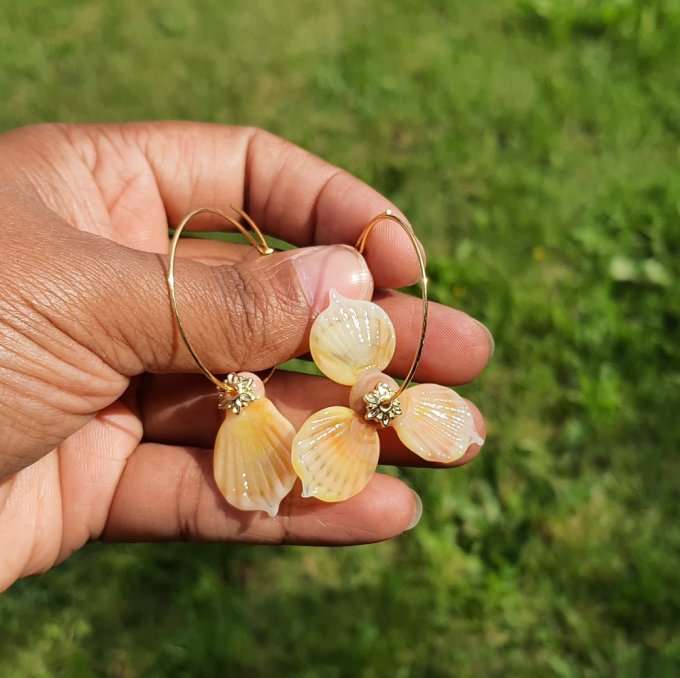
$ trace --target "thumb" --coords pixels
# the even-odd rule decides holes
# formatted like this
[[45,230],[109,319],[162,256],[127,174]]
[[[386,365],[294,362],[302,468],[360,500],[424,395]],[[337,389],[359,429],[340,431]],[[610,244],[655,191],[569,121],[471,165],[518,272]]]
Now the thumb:
[[[177,306],[186,332],[195,350],[207,367],[217,373],[242,370],[260,370],[273,366],[307,350],[306,344],[311,322],[327,306],[329,290],[334,288],[349,298],[370,298],[374,286],[365,260],[354,248],[339,245],[301,249],[264,256],[231,266],[212,266],[177,258],[174,272]],[[84,326],[98,329],[98,334],[87,341],[113,367],[122,374],[129,376],[146,371],[157,372],[194,371],[195,364],[180,337],[170,303],[166,282],[168,258],[123,247],[107,241],[104,246],[113,250],[107,257],[116,266],[94,267],[96,279],[88,282],[93,294],[86,309],[98,321]]]
[[[195,371],[196,367],[178,332],[166,285],[168,257],[128,248],[108,239],[72,228],[48,211],[26,202],[20,210],[9,208],[0,227],[0,250],[6,253],[0,271],[0,387],[8,396],[0,402],[0,478],[27,465],[57,446],[127,388],[128,378],[143,372]],[[190,260],[176,261],[175,284],[179,311],[194,348],[208,368],[218,374],[234,370],[266,368],[306,350],[307,331],[315,315],[325,307],[331,286],[350,298],[371,298],[372,280],[364,259],[353,249],[345,246],[308,248],[261,257],[233,266],[213,267]]]

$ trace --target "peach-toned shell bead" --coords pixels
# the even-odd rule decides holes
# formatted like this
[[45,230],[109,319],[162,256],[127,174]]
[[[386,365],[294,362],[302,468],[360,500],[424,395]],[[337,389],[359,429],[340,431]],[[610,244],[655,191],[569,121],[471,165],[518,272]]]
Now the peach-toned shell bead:
[[267,398],[260,398],[250,403],[237,415],[228,414],[218,432],[214,450],[214,475],[218,488],[229,504],[243,511],[262,510],[273,516],[277,514],[280,502],[292,490],[296,477],[290,459],[290,450],[295,431],[290,423]]
[[385,311],[372,302],[347,299],[331,288],[329,307],[317,316],[312,326],[310,337],[310,349],[314,362],[324,374],[335,382],[346,385],[354,385],[363,373],[374,370],[379,372],[388,365],[394,353],[396,342],[394,326]]
[[406,389],[400,396],[402,414],[394,420],[393,426],[403,444],[409,449],[424,459],[435,462],[450,463],[460,458],[472,443],[482,445],[484,441],[475,429],[472,413],[464,399],[449,388],[433,384],[422,384]]
[[379,456],[379,440],[376,431],[352,410],[346,407],[334,406],[322,410],[309,417],[293,439],[292,454],[293,467],[303,483],[303,497],[313,497],[326,502],[339,502],[358,494],[366,485],[375,471]]

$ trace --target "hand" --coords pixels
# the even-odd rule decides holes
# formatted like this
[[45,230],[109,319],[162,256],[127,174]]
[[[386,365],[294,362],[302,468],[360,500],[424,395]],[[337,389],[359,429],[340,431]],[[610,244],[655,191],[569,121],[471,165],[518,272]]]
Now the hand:
[[[408,237],[395,226],[382,226],[372,234],[367,247],[367,264],[353,249],[333,243],[353,243],[371,216],[394,206],[357,179],[286,142],[259,130],[186,123],[103,126],[37,126],[0,134],[0,249],[4,256],[0,274],[0,591],[22,576],[45,571],[92,539],[232,541],[263,543],[348,544],[382,540],[401,533],[413,520],[418,503],[406,484],[378,473],[361,494],[339,505],[301,499],[295,489],[276,518],[234,510],[219,496],[212,479],[210,450],[220,421],[212,385],[197,371],[175,328],[165,285],[169,228],[195,207],[242,205],[266,232],[301,246],[320,246],[262,257],[250,246],[194,240],[182,243],[176,274],[178,302],[196,351],[215,373],[264,369],[307,351],[307,335],[314,315],[325,307],[330,286],[351,298],[371,298],[374,285],[385,290],[415,282],[419,273]],[[464,313],[433,304],[419,379],[451,385],[470,380],[483,369],[491,350],[488,331]],[[278,372],[267,385],[267,394],[295,427],[322,406],[347,402],[347,390],[323,378]],[[389,371],[398,377],[407,371],[418,339],[419,300],[391,291],[380,291],[374,297],[395,322],[399,345]],[[389,431],[383,436],[381,464],[421,464]],[[206,218],[197,227],[216,231],[225,225]],[[473,407],[479,432],[485,433],[481,416]],[[467,462],[479,449],[472,447],[459,463]]]

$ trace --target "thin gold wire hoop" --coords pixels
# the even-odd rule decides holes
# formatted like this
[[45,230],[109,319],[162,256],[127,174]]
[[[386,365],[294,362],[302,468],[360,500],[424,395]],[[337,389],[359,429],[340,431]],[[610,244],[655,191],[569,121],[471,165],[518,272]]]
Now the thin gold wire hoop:
[[410,225],[394,214],[390,209],[372,219],[362,232],[355,246],[359,253],[363,255],[369,234],[378,222],[388,220],[398,224],[406,233],[411,241],[416,253],[421,274],[420,282],[422,305],[422,322],[419,343],[411,366],[403,382],[399,388],[390,398],[390,402],[395,401],[412,382],[422,356],[425,340],[428,318],[428,281],[425,262],[420,245]]
[[[254,233],[252,233],[234,218],[217,208],[204,207],[195,210],[186,215],[175,230],[171,243],[167,279],[167,285],[173,313],[182,339],[192,358],[202,372],[219,390],[227,392],[234,390],[216,377],[205,365],[197,354],[188,336],[179,313],[175,288],[175,279],[174,272],[177,246],[183,230],[191,220],[200,214],[207,213],[216,215],[232,224],[261,255],[271,255],[274,251],[268,244],[262,232],[252,219],[242,210],[231,204],[231,209],[244,219]],[[270,379],[276,368],[275,365],[263,380],[264,384]]]

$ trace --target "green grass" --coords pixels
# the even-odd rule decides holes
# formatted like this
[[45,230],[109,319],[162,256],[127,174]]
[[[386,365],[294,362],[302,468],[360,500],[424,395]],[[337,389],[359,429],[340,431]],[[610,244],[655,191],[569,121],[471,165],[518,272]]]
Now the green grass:
[[680,420],[680,3],[675,0],[556,0],[345,2],[203,1],[97,2],[32,0],[0,8],[0,129],[41,120],[82,121],[178,118],[257,124],[289,138],[368,180],[405,210],[429,247],[434,297],[475,314],[492,328],[498,345],[492,364],[478,382],[461,390],[481,406],[490,425],[486,452],[470,467],[450,473],[402,472],[424,497],[425,513],[419,529],[391,543],[350,549],[256,548],[213,546],[91,546],[46,576],[21,582],[0,598],[0,663],[2,676],[67,675],[445,676],[450,675],[671,676],[680,674],[680,525],[678,521]]

